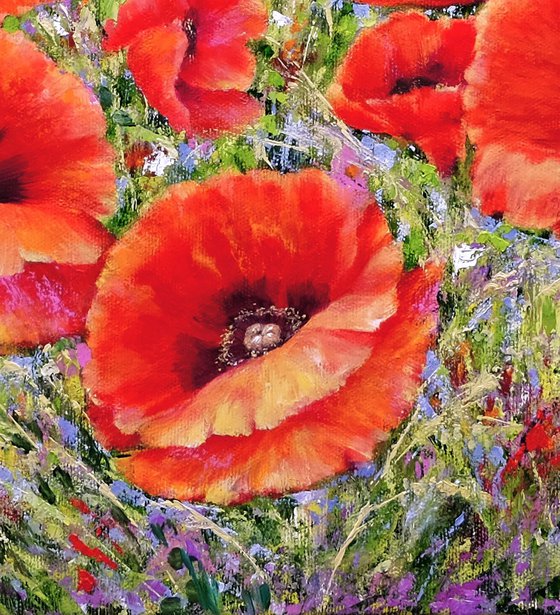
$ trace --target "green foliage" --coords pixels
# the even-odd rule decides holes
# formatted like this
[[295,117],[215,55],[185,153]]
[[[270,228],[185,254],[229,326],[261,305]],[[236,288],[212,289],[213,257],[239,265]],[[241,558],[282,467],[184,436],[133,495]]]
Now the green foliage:
[[[410,416],[377,451],[371,472],[348,473],[323,484],[307,498],[258,498],[242,506],[219,509],[150,498],[140,492],[124,495],[113,456],[99,445],[90,429],[74,340],[63,340],[32,355],[0,359],[0,467],[6,474],[0,495],[0,614],[82,613],[76,602],[79,569],[89,572],[109,598],[103,608],[83,607],[90,613],[123,613],[127,592],[134,593],[151,615],[261,613],[304,602],[315,589],[315,577],[322,575],[324,613],[336,612],[335,588],[346,588],[374,609],[375,601],[410,574],[419,612],[429,612],[431,602],[450,580],[459,584],[499,572],[505,593],[497,607],[505,609],[529,587],[537,600],[558,597],[557,516],[545,481],[535,468],[503,479],[503,471],[536,408],[557,400],[560,383],[558,247],[545,233],[527,233],[473,214],[470,173],[475,149],[470,145],[451,178],[443,179],[419,149],[396,140],[355,133],[335,118],[323,95],[361,26],[349,1],[332,8],[328,0],[269,3],[289,20],[286,26],[271,23],[265,38],[249,45],[257,58],[257,73],[250,91],[263,105],[263,117],[243,134],[195,140],[173,130],[164,117],[150,107],[127,70],[126,53],[100,54],[101,24],[117,16],[117,0],[97,0],[76,6],[72,20],[59,5],[19,18],[6,16],[2,28],[9,33],[20,29],[26,19],[36,30],[36,43],[62,67],[91,83],[107,119],[107,136],[115,151],[119,191],[117,212],[105,223],[118,240],[172,183],[204,180],[223,172],[245,173],[262,167],[291,172],[310,165],[333,171],[348,152],[362,182],[379,201],[393,235],[401,245],[405,270],[413,270],[434,258],[446,265],[440,291],[440,331],[430,359],[437,365],[426,376]],[[530,569],[519,576],[510,549],[515,538],[530,552]],[[391,167],[373,156],[371,142],[396,153]],[[97,560],[71,546],[71,534],[106,557]],[[155,172],[145,163],[158,151],[169,157],[169,166]],[[456,251],[464,248],[476,251],[474,263],[456,266]],[[478,11],[477,6],[452,9],[456,18]],[[75,52],[80,40],[94,48],[90,54]],[[389,11],[372,9],[368,26]],[[147,581],[162,583],[158,590],[147,591]],[[371,586],[381,577],[379,596]],[[542,571],[551,566],[548,584]],[[538,385],[527,386],[537,373]]]

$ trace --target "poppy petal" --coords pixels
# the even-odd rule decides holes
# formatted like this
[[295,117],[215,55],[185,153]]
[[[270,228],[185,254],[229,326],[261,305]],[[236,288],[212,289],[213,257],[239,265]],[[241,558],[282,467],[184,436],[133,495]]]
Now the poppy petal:
[[[395,246],[389,246],[377,253],[368,265],[367,272],[349,293],[311,318],[301,330],[274,352],[247,362],[215,378],[186,403],[151,417],[137,427],[145,444],[152,446],[193,446],[201,443],[211,435],[246,435],[255,429],[271,429],[291,415],[301,412],[311,403],[333,393],[344,385],[349,376],[364,363],[372,352],[371,342],[372,334],[396,309],[396,294],[395,285],[402,267],[402,256]],[[130,419],[124,418],[122,423],[130,425]]]
[[67,212],[62,216],[54,217],[51,210],[7,204],[0,209],[0,227],[10,240],[3,241],[2,250],[2,261],[0,265],[0,275],[8,275],[22,271],[26,262],[56,262],[60,264],[91,264],[96,262],[112,242],[111,237],[98,221],[81,213]]
[[523,227],[560,229],[560,169],[558,109],[560,101],[557,85],[559,69],[559,39],[556,7],[549,3],[538,5],[527,0],[514,3],[498,0],[486,4],[477,17],[476,57],[466,74],[468,85],[465,92],[466,117],[469,137],[477,147],[473,172],[473,190],[485,214],[504,214],[509,221]]
[[7,15],[20,15],[30,10],[39,5],[48,4],[48,1],[42,0],[38,0],[30,2],[21,2],[21,0],[0,0],[0,19]]
[[183,17],[190,6],[190,2],[186,0],[160,0],[156,1],[150,0],[128,0],[120,7],[117,21],[109,20],[105,25],[107,36],[103,44],[104,49],[108,51],[116,51],[131,44],[139,35],[143,36],[144,32],[153,28],[158,28],[164,26],[172,26],[175,21],[182,21]]
[[68,73],[62,73],[54,62],[38,51],[32,43],[19,34],[0,33],[0,57],[3,70],[0,82],[0,202],[9,203],[13,195],[18,203],[79,211],[98,217],[110,215],[115,207],[115,177],[113,169],[114,153],[105,138],[105,120],[100,106],[92,94],[77,77]]
[[200,26],[204,31],[204,37],[213,45],[218,45],[241,38],[247,39],[256,38],[264,34],[267,26],[267,12],[265,4],[260,0],[190,0],[189,5],[198,16]]
[[108,449],[114,449],[125,450],[134,448],[140,444],[140,437],[136,434],[130,435],[122,432],[115,424],[115,418],[114,411],[112,406],[99,406],[93,403],[88,406],[87,412],[89,420],[95,427],[95,435],[97,439],[102,445]]
[[213,91],[228,90],[246,90],[251,86],[256,68],[256,58],[247,47],[245,41],[242,40],[235,46],[230,43],[220,46],[204,45],[198,45],[192,61],[186,60],[182,63],[178,78],[188,88]]
[[258,101],[247,93],[236,90],[227,90],[223,91],[191,88],[181,81],[177,85],[177,95],[179,99],[189,111],[192,129],[195,133],[202,134],[214,131],[226,131],[239,132],[246,126],[254,122],[262,113],[262,108]]
[[25,265],[23,272],[13,275],[0,277],[0,349],[3,353],[21,346],[34,346],[58,339],[62,336],[82,335],[84,331],[86,316],[96,289],[95,284],[101,268],[101,263],[86,265],[64,265],[49,263],[33,263]]
[[68,335],[83,334],[85,317],[93,296],[104,250],[112,244],[113,239],[98,219],[111,213],[115,203],[114,153],[105,139],[105,122],[101,107],[88,89],[77,77],[60,71],[54,62],[40,52],[19,33],[0,32],[0,61],[2,72],[0,83],[0,234],[3,240],[0,255],[0,344],[2,348],[43,343]]
[[250,87],[255,75],[256,60],[247,46],[248,40],[261,35],[266,29],[266,10],[262,0],[238,0],[226,2],[222,0],[182,0],[176,3],[166,0],[127,0],[120,10],[117,23],[109,22],[107,26],[108,37],[104,46],[111,52],[128,46],[128,59],[130,70],[150,105],[167,117],[172,127],[178,130],[186,130],[189,134],[215,131],[236,130],[253,121],[262,113],[262,106],[244,91]]
[[[187,183],[177,186],[152,206],[111,252],[87,321],[92,359],[85,367],[84,379],[91,392],[91,419],[103,442],[119,450],[144,449],[122,462],[132,478],[149,491],[171,497],[191,497],[221,501],[240,501],[255,493],[274,493],[309,485],[370,456],[372,447],[400,420],[409,407],[435,324],[434,299],[440,270],[430,269],[403,276],[401,251],[394,245],[382,213],[365,193],[340,184],[318,170],[283,175],[259,170],[246,175],[224,174],[201,184]],[[276,311],[303,305],[308,313],[283,344],[260,356],[248,356],[219,367],[218,350],[228,326],[239,327],[237,318],[249,318],[238,332],[246,337],[249,323],[269,320]],[[149,463],[161,458],[165,481],[156,487],[149,476],[140,478]],[[184,462],[197,469],[198,481],[191,481],[190,470],[177,475],[167,480],[167,471],[177,472]],[[261,446],[273,452],[265,461]],[[199,470],[206,463],[207,474]]]
[[[436,322],[436,295],[439,273],[437,269],[424,271],[420,270],[407,275],[399,286],[399,311],[377,331],[374,354],[339,392],[312,406],[304,413],[291,417],[274,429],[255,431],[252,435],[243,437],[213,436],[200,446],[192,448],[182,447],[157,448],[135,453],[118,461],[119,469],[134,483],[151,493],[173,498],[211,501],[216,503],[229,504],[245,501],[257,493],[275,495],[310,486],[324,478],[342,471],[351,464],[369,459],[373,448],[387,437],[388,431],[401,421],[414,397],[420,373]],[[395,372],[395,364],[403,367]]]
[[128,55],[128,63],[136,81],[149,103],[168,118],[170,124],[177,130],[191,130],[191,115],[188,109],[180,99],[176,90],[176,83],[178,74],[188,47],[188,42],[180,24],[172,24],[153,28],[143,31],[141,36],[136,37],[130,45]]
[[347,99],[339,86],[332,86],[329,92],[329,99],[338,116],[350,126],[360,126],[363,130],[396,136],[415,143],[423,150],[428,158],[445,175],[452,173],[456,160],[464,154],[466,137],[462,121],[461,93],[454,89],[414,92],[385,100],[368,100],[364,102],[355,102]]
[[[154,413],[166,415],[162,408],[183,408],[204,381],[219,375],[216,364],[221,338],[232,317],[225,303],[246,295],[280,308],[294,307],[319,312],[328,302],[332,317],[331,325],[317,313],[317,327],[371,330],[394,311],[394,289],[401,270],[402,258],[393,245],[382,215],[375,205],[367,207],[367,196],[341,187],[324,174],[312,170],[279,178],[275,173],[225,174],[201,187],[188,182],[173,189],[116,246],[100,282],[101,290],[90,314],[90,342],[95,355],[85,374],[94,386],[97,403],[110,404],[125,398],[129,402],[117,411],[117,421],[128,434],[153,420]],[[127,321],[107,339],[112,318]],[[316,241],[332,246],[328,254],[317,254]],[[164,236],[161,232],[161,219],[171,220]],[[322,222],[311,226],[304,222],[313,216]],[[184,263],[180,276],[172,263]],[[318,305],[308,305],[319,292]],[[250,305],[234,306],[234,313]],[[147,351],[157,347],[157,357]],[[298,300],[309,295],[303,306]],[[371,295],[377,289],[377,302]],[[158,259],[150,258],[156,250]]]
[[229,1],[217,0],[211,2],[191,2],[191,9],[196,15],[195,21],[197,30],[195,49],[191,57],[186,58],[179,77],[187,86],[198,89],[219,90],[247,90],[253,81],[256,67],[256,59],[247,47],[247,39],[256,38],[264,34],[267,24],[265,7],[260,0]]

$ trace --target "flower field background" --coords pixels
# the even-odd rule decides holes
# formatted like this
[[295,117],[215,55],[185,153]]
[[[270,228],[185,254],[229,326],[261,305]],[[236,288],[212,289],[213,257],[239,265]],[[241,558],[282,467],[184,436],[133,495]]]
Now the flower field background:
[[[120,456],[101,447],[89,422],[82,370],[91,353],[81,336],[71,336],[23,351],[6,345],[0,364],[0,614],[174,615],[204,613],[287,614],[326,613],[554,613],[560,611],[560,417],[558,410],[560,383],[560,243],[550,231],[519,230],[507,217],[487,216],[477,208],[470,179],[475,151],[470,142],[459,156],[455,150],[465,135],[454,135],[451,149],[442,148],[448,129],[423,144],[425,152],[401,139],[366,131],[380,128],[345,124],[331,90],[336,73],[358,35],[386,19],[394,9],[337,1],[272,0],[267,4],[268,26],[248,44],[257,62],[248,94],[260,103],[259,112],[242,105],[248,122],[241,132],[190,138],[175,106],[164,116],[150,106],[149,88],[140,89],[132,74],[119,39],[109,51],[103,45],[107,21],[118,19],[119,5],[111,0],[6,8],[2,34],[26,37],[68,74],[77,76],[100,103],[106,120],[108,141],[115,150],[118,206],[105,225],[120,241],[154,200],[173,185],[189,180],[203,181],[223,173],[266,169],[284,173],[319,167],[343,185],[368,191],[376,198],[402,251],[406,271],[436,260],[444,269],[438,296],[439,334],[428,352],[412,413],[377,451],[373,460],[310,489],[277,498],[258,497],[236,506],[218,506],[153,497],[130,485],[115,467]],[[424,10],[428,24],[449,18],[465,24],[484,10],[483,5]]]

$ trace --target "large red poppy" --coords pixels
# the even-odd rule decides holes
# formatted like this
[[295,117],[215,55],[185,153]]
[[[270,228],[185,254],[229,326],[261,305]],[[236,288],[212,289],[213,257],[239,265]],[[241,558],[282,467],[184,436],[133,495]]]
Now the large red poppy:
[[101,109],[88,89],[74,76],[63,73],[29,41],[17,34],[0,33],[0,348],[12,344],[36,344],[83,330],[87,308],[93,294],[100,256],[111,243],[111,237],[96,218],[109,214],[113,203],[114,190],[113,155],[104,139],[105,125]]
[[284,176],[264,171],[243,175],[226,174],[200,185],[189,183],[175,187],[147,213],[111,252],[88,321],[92,360],[86,367],[85,378],[95,404],[89,413],[103,443],[110,448],[137,449],[117,462],[129,479],[154,495],[220,502],[240,502],[256,494],[276,494],[309,486],[370,457],[373,448],[408,413],[435,322],[435,272],[420,270],[404,275],[400,248],[393,242],[378,206],[319,171],[310,170]]
[[420,13],[409,12],[394,14],[378,26],[363,30],[350,50],[339,69],[334,83],[329,90],[328,97],[339,117],[352,127],[379,133],[384,133],[416,143],[423,149],[429,159],[444,173],[451,173],[456,160],[464,153],[465,134],[462,123],[463,112],[461,98],[464,80],[463,73],[472,57],[475,33],[472,20],[454,20],[443,18],[433,22]]
[[469,137],[477,147],[473,176],[474,193],[481,201],[482,210],[488,214],[503,213],[512,223],[527,227],[560,229],[560,137],[558,77],[560,73],[560,40],[558,24],[558,5],[553,2],[536,3],[529,0],[510,2],[506,0],[489,0],[477,20],[476,58],[466,74],[468,85],[465,94],[466,117]]
[[240,130],[248,123],[256,119],[261,112],[259,102],[246,93],[255,76],[256,60],[247,46],[249,40],[261,36],[266,28],[266,12],[262,0],[127,0],[120,10],[117,23],[109,22],[106,27],[108,34],[104,47],[110,51],[128,47],[128,63],[136,81],[150,104],[167,117],[173,128],[191,133],[230,130]]

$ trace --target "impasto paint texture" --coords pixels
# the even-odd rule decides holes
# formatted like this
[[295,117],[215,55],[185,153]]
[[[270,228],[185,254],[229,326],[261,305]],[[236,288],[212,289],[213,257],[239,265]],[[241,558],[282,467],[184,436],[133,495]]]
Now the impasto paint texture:
[[71,0],[31,3],[0,1],[0,615],[287,615],[560,613],[560,163],[558,2],[410,0]]
[[93,356],[84,373],[94,406],[90,417],[106,447],[136,451],[117,462],[127,477],[153,495],[236,504],[260,494],[277,495],[308,487],[371,457],[372,450],[410,410],[435,325],[437,274],[434,267],[403,273],[402,251],[392,238],[380,209],[367,192],[344,187],[321,171],[310,169],[287,175],[264,169],[242,174],[226,172],[199,184],[190,181],[178,184],[152,206],[109,255],[88,320],[88,343]]

